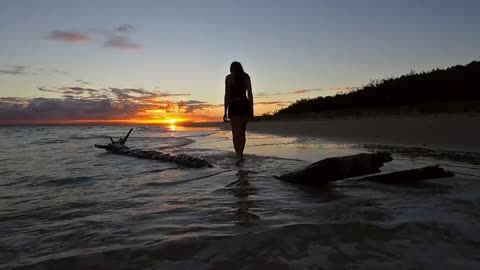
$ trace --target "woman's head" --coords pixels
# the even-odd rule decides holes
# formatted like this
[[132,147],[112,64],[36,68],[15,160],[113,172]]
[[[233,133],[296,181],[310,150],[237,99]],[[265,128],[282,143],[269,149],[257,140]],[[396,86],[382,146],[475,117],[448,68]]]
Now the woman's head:
[[243,75],[245,73],[241,64],[242,63],[240,63],[236,61],[234,61],[233,63],[232,61],[230,68],[230,72],[233,74]]

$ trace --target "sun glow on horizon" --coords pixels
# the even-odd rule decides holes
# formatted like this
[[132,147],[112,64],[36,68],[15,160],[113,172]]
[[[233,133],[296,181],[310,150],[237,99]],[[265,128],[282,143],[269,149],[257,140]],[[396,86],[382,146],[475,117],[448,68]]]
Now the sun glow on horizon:
[[[173,130],[173,125],[177,131],[183,127],[192,123],[217,122],[222,122],[223,107],[215,107],[215,108],[204,110],[199,109],[188,113],[172,109],[145,109],[134,112],[116,117],[109,118],[110,115],[105,115],[105,118],[100,115],[95,115],[90,118],[69,118],[69,117],[53,119],[27,119],[23,120],[15,119],[15,121],[0,121],[0,124],[15,124],[24,125],[35,124],[62,125],[77,124],[86,125],[90,124],[95,125],[153,125],[162,125],[168,127]],[[258,104],[255,108],[256,115],[260,115],[273,107],[273,105]]]
[[163,119],[157,118],[150,118],[144,117],[146,118],[139,118],[117,119],[97,119],[99,120],[93,119],[89,120],[87,119],[64,121],[59,121],[51,122],[49,123],[67,124],[71,123],[76,124],[86,124],[90,123],[101,124],[148,124],[156,125],[173,126],[195,122],[206,122],[214,119],[208,118],[161,118]]

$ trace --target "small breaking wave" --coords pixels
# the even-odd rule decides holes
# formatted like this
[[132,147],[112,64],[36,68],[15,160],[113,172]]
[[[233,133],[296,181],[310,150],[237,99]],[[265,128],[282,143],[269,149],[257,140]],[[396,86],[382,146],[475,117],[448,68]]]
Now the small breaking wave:
[[[307,224],[297,224],[272,228],[253,233],[247,232],[234,235],[220,234],[215,236],[193,237],[187,235],[176,240],[165,240],[123,247],[108,246],[92,251],[77,250],[74,254],[62,254],[51,256],[14,268],[19,269],[144,269],[150,268],[167,269],[177,268],[190,269],[310,269],[320,266],[327,268],[347,268],[354,267],[358,269],[385,268],[424,268],[431,269],[452,267],[460,263],[463,269],[469,269],[477,264],[475,252],[479,244],[478,239],[465,242],[465,236],[451,226],[438,223],[413,223],[384,224],[367,223]],[[456,260],[440,260],[432,259],[432,254],[445,258],[455,256]]]

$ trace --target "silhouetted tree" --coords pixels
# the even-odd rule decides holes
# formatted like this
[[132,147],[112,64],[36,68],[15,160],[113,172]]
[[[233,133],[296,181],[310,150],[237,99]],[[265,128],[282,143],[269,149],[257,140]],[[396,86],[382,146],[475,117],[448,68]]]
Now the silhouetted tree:
[[296,114],[301,113],[317,112],[351,108],[362,108],[397,105],[411,105],[441,101],[466,100],[480,100],[480,61],[474,61],[466,65],[459,65],[443,69],[435,69],[431,71],[418,73],[412,70],[409,74],[403,75],[396,78],[392,77],[387,79],[370,81],[367,85],[348,93],[339,93],[335,96],[319,97],[308,99],[301,99],[296,101],[287,107],[276,111],[274,115]]

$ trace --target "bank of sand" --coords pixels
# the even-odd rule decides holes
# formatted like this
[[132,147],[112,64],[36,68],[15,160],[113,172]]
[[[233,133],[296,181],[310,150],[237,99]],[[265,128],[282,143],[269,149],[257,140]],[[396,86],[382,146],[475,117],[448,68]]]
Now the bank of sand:
[[[249,132],[271,134],[285,136],[312,137],[320,138],[335,143],[371,144],[405,146],[454,151],[480,152],[480,114],[443,114],[441,115],[407,116],[387,116],[359,118],[329,118],[305,120],[298,119],[292,120],[276,120],[256,122],[250,122],[247,129]],[[229,128],[228,124],[223,124],[223,128]]]

